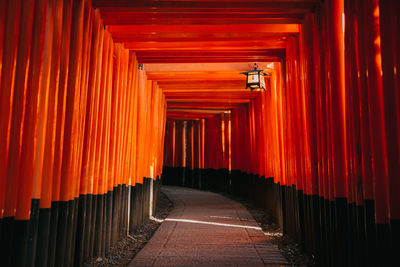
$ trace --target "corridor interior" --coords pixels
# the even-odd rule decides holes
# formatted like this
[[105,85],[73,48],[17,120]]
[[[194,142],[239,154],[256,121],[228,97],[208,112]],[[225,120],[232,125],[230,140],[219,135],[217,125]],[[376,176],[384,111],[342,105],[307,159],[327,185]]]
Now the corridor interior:
[[[162,183],[240,195],[252,200],[269,213],[285,234],[298,241],[303,250],[314,255],[318,266],[386,266],[400,249],[400,100],[399,77],[400,1],[393,0],[34,0],[0,0],[0,266],[82,266],[91,258],[104,256],[121,237],[133,232],[154,212]],[[265,90],[246,90],[246,76],[241,73],[253,70],[255,63],[265,74]]]

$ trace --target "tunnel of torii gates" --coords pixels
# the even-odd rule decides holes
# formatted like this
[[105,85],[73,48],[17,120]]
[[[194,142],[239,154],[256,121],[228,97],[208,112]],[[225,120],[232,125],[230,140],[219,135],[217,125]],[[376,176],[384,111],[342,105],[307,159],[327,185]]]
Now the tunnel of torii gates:
[[[251,198],[268,211],[284,232],[299,242],[304,250],[313,254],[319,266],[387,266],[389,258],[399,252],[400,186],[400,103],[399,76],[400,0],[251,0],[180,1],[72,0],[0,0],[0,255],[0,266],[79,266],[92,257],[102,257],[119,238],[130,234],[153,212],[161,183],[228,192]],[[245,90],[245,77],[239,73],[251,69],[255,61],[266,73],[266,91]]]

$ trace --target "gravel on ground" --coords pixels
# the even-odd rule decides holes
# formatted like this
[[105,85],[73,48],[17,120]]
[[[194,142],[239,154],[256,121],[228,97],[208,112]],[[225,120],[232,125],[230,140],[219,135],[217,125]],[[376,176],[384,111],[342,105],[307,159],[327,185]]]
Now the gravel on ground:
[[230,198],[243,204],[253,217],[260,226],[265,234],[270,237],[271,242],[277,245],[282,255],[286,258],[289,263],[295,266],[316,266],[315,260],[313,255],[305,253],[301,248],[300,244],[288,236],[283,234],[279,226],[272,221],[272,216],[263,209],[259,207],[252,202],[246,199],[228,194],[222,194],[225,196]]
[[160,192],[160,196],[158,205],[156,209],[156,213],[154,217],[159,220],[153,220],[147,219],[135,232],[132,236],[121,237],[119,241],[114,245],[111,248],[104,258],[100,257],[91,259],[88,263],[85,264],[85,267],[94,267],[117,266],[121,267],[130,265],[129,264],[136,255],[147,243],[151,238],[161,224],[162,220],[166,218],[171,210],[173,209],[173,204],[164,193]]
[[[161,192],[158,206],[156,210],[155,218],[159,219],[159,221],[148,219],[142,226],[137,229],[132,237],[122,237],[110,250],[104,259],[100,257],[91,259],[85,266],[90,267],[119,266],[119,267],[128,266],[129,264],[136,255],[147,243],[161,224],[161,221],[167,217],[169,213],[173,208],[173,204],[166,195]],[[243,198],[227,194],[221,194],[243,204],[260,226],[265,234],[270,237],[271,242],[277,245],[280,251],[290,264],[297,266],[315,266],[314,256],[303,252],[300,245],[287,235],[283,235],[279,225],[273,223],[271,215],[267,213],[264,209],[257,207],[254,203]]]

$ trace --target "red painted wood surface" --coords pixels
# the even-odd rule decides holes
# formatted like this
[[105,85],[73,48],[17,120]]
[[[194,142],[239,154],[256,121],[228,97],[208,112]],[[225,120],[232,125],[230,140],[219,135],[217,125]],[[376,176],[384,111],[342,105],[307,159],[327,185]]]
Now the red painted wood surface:
[[46,134],[43,154],[46,155],[46,160],[43,160],[42,179],[42,185],[40,207],[43,208],[50,208],[51,206],[53,186],[53,172],[55,164],[54,160],[55,150],[55,140],[57,124],[57,110],[59,86],[58,79],[60,72],[60,67],[62,32],[63,10],[63,1],[57,1],[54,7],[54,24],[52,46],[51,50],[52,54],[51,57],[50,78],[48,86],[49,88],[47,116],[46,126]]
[[[321,195],[327,199],[346,198],[348,202],[363,205],[364,198],[376,200],[377,223],[388,223],[389,213],[389,195],[393,204],[396,194],[389,194],[389,181],[396,186],[398,134],[393,128],[396,121],[396,90],[382,90],[385,80],[379,77],[381,65],[389,69],[386,81],[388,88],[396,88],[396,55],[391,54],[396,41],[386,41],[387,61],[381,60],[382,40],[379,44],[383,29],[382,22],[389,28],[397,27],[395,22],[379,15],[378,5],[386,8],[386,14],[390,5],[372,1],[367,5],[338,1],[327,1],[315,13],[304,16],[298,35],[285,37],[285,51],[283,64],[275,63],[275,68],[268,70],[272,75],[269,81],[270,87],[266,93],[249,95],[236,91],[240,83],[227,77],[223,83],[215,73],[203,73],[205,81],[199,78],[200,73],[180,72],[158,72],[154,70],[149,74],[166,93],[169,110],[167,114],[170,119],[192,121],[203,118],[210,123],[209,130],[217,134],[217,126],[212,123],[216,117],[210,115],[209,109],[224,109],[232,111],[232,167],[270,177],[284,184],[293,185],[311,195]],[[152,48],[143,41],[136,43],[143,56],[155,55],[152,62],[169,63],[168,56],[185,56],[188,62],[203,62],[194,55],[225,57],[226,53],[213,51],[208,54],[194,51],[208,44],[216,46],[220,41],[209,36],[203,41],[193,41],[194,36],[192,32],[198,29],[197,34],[208,28],[194,18],[189,24],[195,26],[184,28],[168,25],[153,14],[147,14],[163,25],[158,32],[172,35],[156,42]],[[118,26],[114,26],[116,36],[127,38],[127,45],[133,48],[135,43],[129,41],[129,21],[123,18]],[[226,167],[224,150],[215,145],[215,137],[206,138],[215,151],[220,151],[223,163],[213,168]],[[188,43],[178,43],[173,40],[175,29],[187,29],[190,35],[180,37]],[[103,7],[105,17],[122,11],[117,8]],[[245,53],[235,47],[241,43],[233,40],[228,53]],[[181,18],[187,18],[187,10],[180,6]],[[142,40],[155,41],[150,37],[142,36]],[[224,49],[228,52],[228,42],[224,40]],[[246,52],[250,59],[255,49]],[[390,36],[391,30],[385,30],[386,38]],[[165,12],[173,12],[164,7],[158,6]],[[238,116],[242,104],[245,110]],[[216,92],[224,90],[224,96]],[[116,19],[109,24],[118,24]],[[359,75],[368,71],[368,76]],[[217,17],[216,11],[209,11]],[[179,45],[182,51],[175,50]]]
[[10,155],[9,153],[10,145],[10,135],[14,94],[15,77],[17,61],[18,43],[20,36],[19,28],[21,13],[21,1],[14,1],[10,3],[2,3],[2,6],[7,8],[2,25],[4,28],[3,46],[2,44],[1,80],[0,99],[1,103],[0,107],[1,111],[0,122],[0,137],[3,144],[0,148],[0,189],[1,196],[0,200],[1,216],[2,218],[5,214],[6,207],[5,204],[5,196],[9,190],[7,184],[7,167]]
[[[155,85],[152,93],[143,95],[146,100],[142,104],[137,100],[138,76],[136,55],[119,45],[114,45],[109,31],[104,30],[99,10],[95,11],[88,1],[75,2],[67,1],[11,2],[1,2],[0,36],[1,87],[2,111],[1,121],[2,157],[0,188],[1,194],[1,216],[15,216],[21,220],[29,219],[31,199],[41,199],[40,208],[50,208],[52,201],[71,200],[80,194],[103,193],[117,185],[143,179],[136,176],[136,166],[143,166],[143,171],[139,174],[155,178],[161,174],[165,112],[165,96]],[[141,119],[145,127],[157,128],[148,138],[141,129],[145,143],[136,143],[137,122],[129,119],[133,116]],[[136,150],[144,154],[150,143],[151,151],[145,158],[136,158]],[[139,103],[143,113],[148,115],[143,121],[137,111]],[[148,84],[141,90],[147,91]],[[118,54],[117,60],[112,56]]]
[[[339,200],[363,209],[368,200],[374,203],[373,219],[377,225],[389,225],[391,221],[400,219],[399,196],[400,181],[399,37],[398,0],[349,0],[249,1],[162,1],[88,0],[10,1],[0,0],[0,218],[8,217],[23,221],[30,220],[31,200],[40,200],[40,209],[51,209],[54,202],[72,200],[89,194],[102,195],[121,186],[143,183],[143,178],[160,178],[164,166],[194,169],[221,169],[269,178],[289,190],[296,189],[305,194],[333,202]],[[268,75],[266,92],[251,92],[244,89],[244,76],[239,73],[251,69],[255,61]],[[144,64],[144,69],[139,71],[139,64]]]
[[[18,173],[17,179],[18,189],[18,193],[15,218],[18,220],[26,220],[30,218],[30,212],[33,186],[36,188],[41,186],[41,180],[34,184],[35,150],[36,152],[37,142],[38,110],[41,82],[42,82],[44,45],[45,29],[47,5],[47,1],[35,1],[32,37],[32,44],[31,55],[29,61],[29,69],[26,87],[26,93],[23,129],[24,133],[22,139],[20,166],[23,166]],[[39,198],[39,194],[33,197]]]
[[388,88],[381,93],[383,93],[385,124],[385,131],[387,143],[387,154],[389,193],[390,217],[396,219],[400,219],[400,208],[398,204],[400,200],[399,187],[400,189],[400,139],[399,141],[400,131],[399,125],[400,119],[399,91],[400,81],[399,67],[400,61],[400,54],[397,48],[399,47],[399,36],[395,33],[399,31],[400,24],[399,17],[395,15],[400,8],[400,3],[397,1],[379,1],[379,16],[381,48],[382,66],[383,77],[382,75],[383,88]]
[[11,86],[14,86],[13,90],[12,105],[12,110],[10,115],[12,115],[10,131],[9,136],[10,139],[7,170],[7,178],[5,200],[5,217],[13,217],[16,215],[17,197],[19,193],[18,187],[19,175],[21,163],[21,141],[23,137],[23,129],[25,108],[26,92],[27,86],[30,54],[32,42],[32,27],[34,12],[34,4],[32,0],[22,6],[21,12],[20,33],[18,41],[18,55],[16,59],[15,80]]

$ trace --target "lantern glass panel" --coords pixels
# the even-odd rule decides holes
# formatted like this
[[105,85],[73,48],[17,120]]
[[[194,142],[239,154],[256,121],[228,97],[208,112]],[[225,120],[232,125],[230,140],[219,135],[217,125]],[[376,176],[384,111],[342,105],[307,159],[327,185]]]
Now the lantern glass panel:
[[258,72],[249,72],[248,75],[248,83],[258,83],[259,81],[259,77]]
[[266,88],[265,84],[265,80],[264,75],[260,74],[260,88],[266,89],[264,88]]

